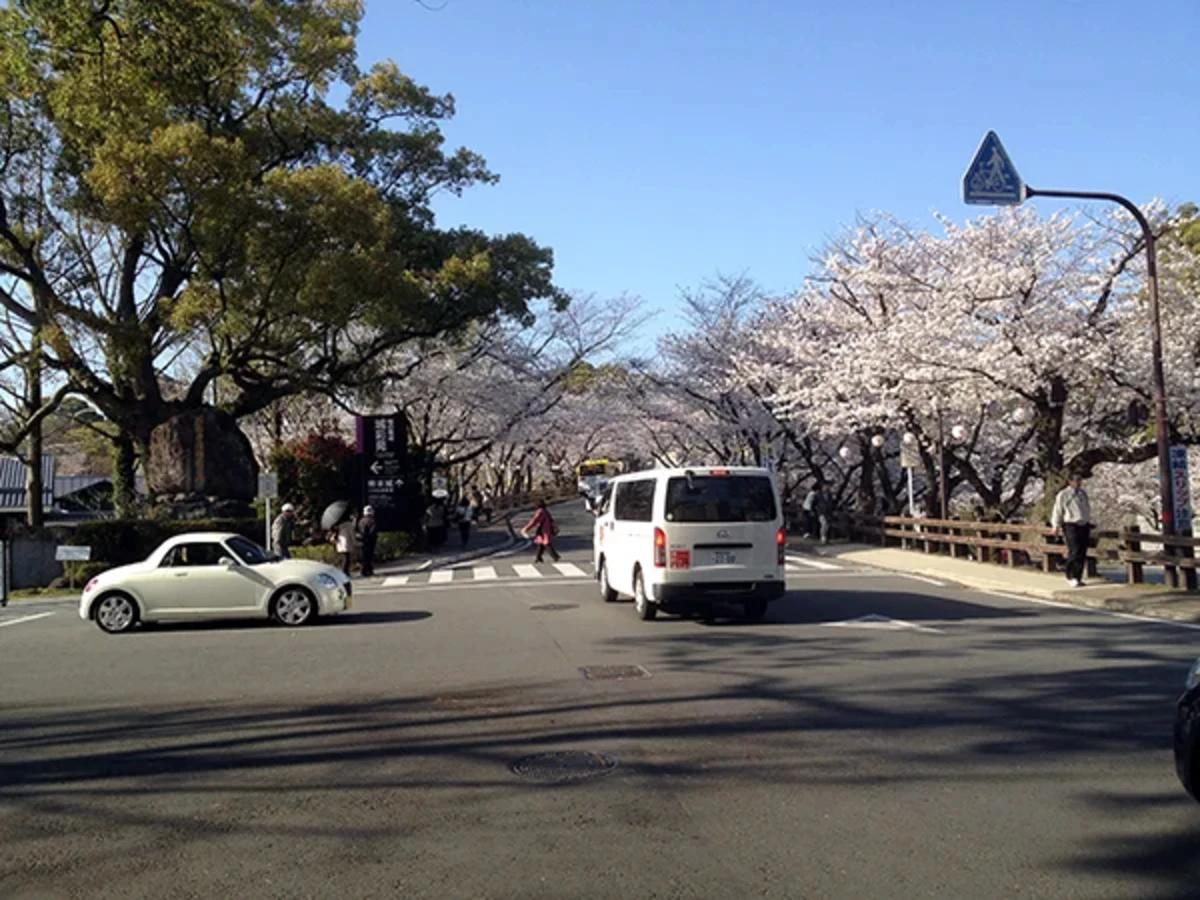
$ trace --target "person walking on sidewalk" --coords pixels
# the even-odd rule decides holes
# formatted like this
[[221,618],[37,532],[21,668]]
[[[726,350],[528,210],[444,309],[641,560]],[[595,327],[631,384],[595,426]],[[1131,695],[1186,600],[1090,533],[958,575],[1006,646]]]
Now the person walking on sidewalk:
[[548,549],[555,562],[559,561],[560,555],[554,546],[553,540],[558,532],[558,528],[548,509],[545,500],[538,501],[536,512],[528,524],[522,529],[521,533],[526,536],[533,534],[533,541],[536,548],[535,563],[542,563],[544,559],[544,554]]
[[272,543],[274,551],[284,560],[290,559],[290,547],[293,543],[296,518],[295,507],[290,503],[285,503],[282,508],[281,513],[277,516],[272,524]]
[[805,498],[803,505],[807,520],[807,532],[805,537],[819,537],[822,544],[828,544],[830,519],[832,510],[832,502],[823,482],[818,480]]
[[361,543],[361,574],[365,577],[372,577],[374,573],[374,566],[378,537],[378,526],[373,507],[369,505],[364,507],[363,516],[359,521],[358,530]]
[[335,527],[331,535],[332,541],[339,556],[340,567],[347,577],[351,577],[351,569],[357,538],[356,519],[353,511],[349,511],[347,516]]
[[1089,497],[1082,486],[1082,474],[1073,471],[1068,477],[1068,484],[1056,497],[1053,509],[1051,525],[1062,532],[1067,548],[1065,572],[1068,583],[1075,587],[1083,586],[1086,571],[1092,519]]
[[464,549],[468,543],[472,526],[475,518],[475,508],[464,494],[457,509],[456,516],[460,537],[461,545]]

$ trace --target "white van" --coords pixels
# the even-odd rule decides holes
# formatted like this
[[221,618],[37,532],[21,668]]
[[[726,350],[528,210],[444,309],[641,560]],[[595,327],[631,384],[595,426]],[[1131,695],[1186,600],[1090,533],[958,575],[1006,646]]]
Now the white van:
[[786,539],[782,510],[775,479],[767,469],[744,467],[698,467],[650,470],[614,477],[599,504],[594,529],[593,563],[603,599],[613,603],[620,594],[632,595],[640,618],[653,619],[659,610],[673,611],[720,602],[741,604],[747,618],[760,619],[771,601],[785,594],[784,558]]

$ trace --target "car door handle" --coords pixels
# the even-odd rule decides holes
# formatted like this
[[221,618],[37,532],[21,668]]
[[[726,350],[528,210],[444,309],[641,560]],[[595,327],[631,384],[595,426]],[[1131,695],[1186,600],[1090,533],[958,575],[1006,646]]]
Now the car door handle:
[[185,577],[189,574],[186,572],[177,572],[173,575],[178,578],[183,577]]

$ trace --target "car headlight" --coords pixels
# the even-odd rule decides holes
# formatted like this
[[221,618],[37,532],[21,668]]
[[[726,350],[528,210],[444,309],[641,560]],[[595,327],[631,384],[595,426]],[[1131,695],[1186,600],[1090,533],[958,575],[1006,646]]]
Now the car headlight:
[[1200,658],[1192,666],[1189,671],[1187,676],[1185,689],[1189,691],[1200,685]]
[[316,576],[316,580],[320,586],[331,591],[337,589],[339,585],[337,580],[333,577],[327,574],[321,573]]

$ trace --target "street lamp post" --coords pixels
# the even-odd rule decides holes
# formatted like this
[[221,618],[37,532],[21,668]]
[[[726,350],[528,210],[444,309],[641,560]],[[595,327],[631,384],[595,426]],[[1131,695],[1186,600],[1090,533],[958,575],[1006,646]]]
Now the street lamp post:
[[[1024,196],[1110,201],[1119,204],[1131,214],[1141,229],[1147,258],[1147,288],[1149,301],[1155,426],[1157,443],[1162,531],[1164,537],[1174,537],[1177,533],[1174,511],[1162,339],[1155,238],[1148,222],[1141,210],[1129,199],[1113,193],[1048,190],[1035,189],[1024,185]],[[1170,587],[1178,587],[1178,570],[1168,565],[1166,578]],[[1164,549],[1168,555],[1174,554],[1174,548],[1167,544]]]

